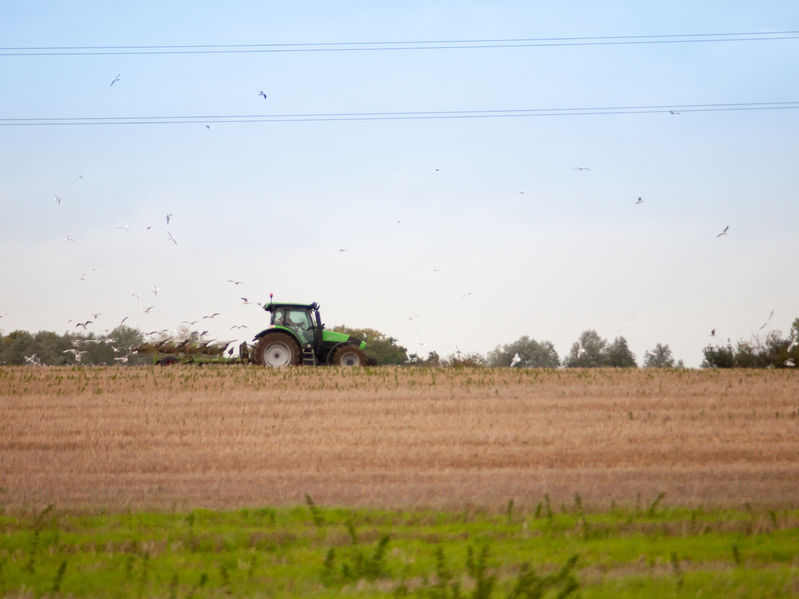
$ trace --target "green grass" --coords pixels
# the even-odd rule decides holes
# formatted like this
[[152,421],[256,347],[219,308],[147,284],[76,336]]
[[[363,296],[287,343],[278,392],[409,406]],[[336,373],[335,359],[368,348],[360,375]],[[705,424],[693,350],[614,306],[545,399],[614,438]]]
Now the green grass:
[[197,510],[186,513],[153,513],[141,512],[81,515],[50,508],[34,513],[0,513],[0,595],[28,597],[427,597],[431,598],[484,597],[761,597],[796,596],[799,592],[799,511],[671,509],[659,500],[635,509],[615,509],[602,513],[586,513],[577,495],[573,507],[541,507],[526,512],[510,504],[501,514],[472,509],[456,512],[327,509],[306,498],[306,505],[289,508],[263,508],[224,512]]

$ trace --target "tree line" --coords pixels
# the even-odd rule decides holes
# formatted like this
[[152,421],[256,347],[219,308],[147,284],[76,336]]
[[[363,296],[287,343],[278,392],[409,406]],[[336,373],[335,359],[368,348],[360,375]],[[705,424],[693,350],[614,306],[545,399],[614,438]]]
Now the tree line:
[[[486,354],[456,352],[443,357],[433,350],[425,357],[410,352],[394,338],[375,329],[340,326],[336,329],[367,341],[367,351],[383,365],[454,367],[585,368],[603,367],[634,368],[639,366],[624,336],[618,336],[611,342],[603,338],[593,329],[585,330],[572,345],[567,355],[561,358],[551,341],[538,341],[526,335],[511,343],[499,346]],[[121,325],[104,335],[97,336],[93,333],[65,333],[61,335],[48,331],[33,333],[19,330],[0,336],[0,365],[71,365],[76,364],[99,365],[139,365],[152,363],[152,356],[134,352],[144,343],[145,335],[137,329]],[[787,336],[775,330],[767,333],[762,341],[757,335],[749,340],[739,340],[735,345],[728,341],[725,345],[709,344],[703,349],[702,368],[789,368],[799,363],[799,318],[796,318]],[[641,366],[649,368],[679,368],[684,366],[682,361],[674,358],[668,344],[659,343],[645,352]],[[185,337],[198,334],[183,330],[181,334]]]

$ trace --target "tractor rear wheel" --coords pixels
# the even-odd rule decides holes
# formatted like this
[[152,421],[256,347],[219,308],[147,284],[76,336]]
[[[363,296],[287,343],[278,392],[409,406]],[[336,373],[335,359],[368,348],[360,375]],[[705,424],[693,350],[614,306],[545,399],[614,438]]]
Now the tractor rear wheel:
[[345,367],[363,367],[368,364],[368,360],[365,354],[357,347],[353,345],[345,345],[337,349],[333,355],[332,364],[336,366]]
[[301,364],[301,356],[300,349],[296,341],[289,335],[285,333],[272,333],[263,336],[255,346],[251,357],[258,364],[268,367],[278,368]]

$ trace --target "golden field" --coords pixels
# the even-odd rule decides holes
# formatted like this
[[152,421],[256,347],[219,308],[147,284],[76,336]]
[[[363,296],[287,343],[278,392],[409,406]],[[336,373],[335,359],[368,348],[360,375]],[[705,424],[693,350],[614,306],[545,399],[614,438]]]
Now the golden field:
[[318,505],[393,508],[503,508],[511,499],[516,506],[533,506],[548,496],[554,504],[572,503],[576,493],[592,509],[651,502],[663,492],[668,505],[796,507],[799,503],[799,373],[787,370],[575,370],[380,368],[342,370],[333,368],[270,370],[244,366],[172,367],[0,367],[0,506],[23,508],[54,504],[61,510],[231,508],[304,503],[307,493]]

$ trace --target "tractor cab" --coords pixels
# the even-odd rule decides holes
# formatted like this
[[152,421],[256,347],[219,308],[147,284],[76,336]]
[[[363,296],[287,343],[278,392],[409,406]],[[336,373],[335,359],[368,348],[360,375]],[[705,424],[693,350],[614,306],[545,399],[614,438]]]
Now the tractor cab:
[[274,327],[285,328],[292,332],[301,343],[303,348],[318,346],[317,336],[321,337],[323,326],[319,312],[319,307],[315,302],[309,305],[299,304],[270,304],[265,305],[265,310],[271,312],[270,324]]

